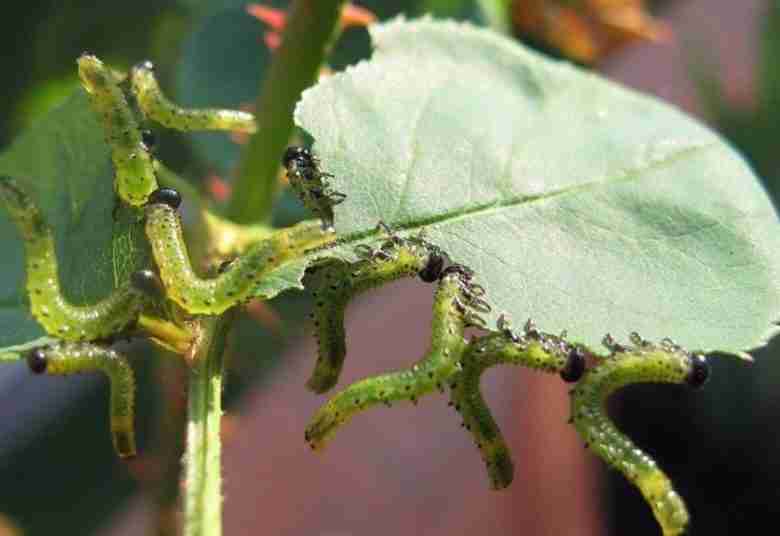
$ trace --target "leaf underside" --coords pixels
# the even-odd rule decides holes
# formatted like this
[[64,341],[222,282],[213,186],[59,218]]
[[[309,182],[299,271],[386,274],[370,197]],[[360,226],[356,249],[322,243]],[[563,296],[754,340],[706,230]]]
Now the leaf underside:
[[[107,294],[117,285],[127,280],[129,273],[144,264],[147,254],[143,239],[143,229],[134,214],[124,210],[114,211],[113,171],[110,154],[98,116],[92,111],[85,93],[78,88],[72,95],[21,136],[0,155],[0,174],[12,177],[31,195],[54,231],[62,288],[68,299],[77,304],[93,303]],[[9,359],[30,346],[29,342],[45,334],[30,315],[25,288],[24,253],[18,232],[0,207],[0,240],[4,246],[0,267],[0,358]]]
[[779,316],[780,226],[771,202],[745,162],[714,133],[672,107],[570,65],[545,58],[491,32],[462,24],[423,19],[412,22],[397,20],[371,29],[376,50],[372,59],[329,78],[307,91],[296,109],[296,122],[313,136],[325,169],[335,174],[334,189],[346,193],[349,199],[336,208],[336,228],[344,243],[334,254],[349,256],[354,241],[381,238],[375,227],[380,220],[408,235],[424,229],[429,240],[446,250],[454,261],[473,267],[493,306],[490,323],[505,312],[518,324],[530,316],[546,331],[567,330],[571,338],[596,347],[608,330],[622,339],[632,330],[653,341],[668,336],[688,348],[736,353],[765,344]]

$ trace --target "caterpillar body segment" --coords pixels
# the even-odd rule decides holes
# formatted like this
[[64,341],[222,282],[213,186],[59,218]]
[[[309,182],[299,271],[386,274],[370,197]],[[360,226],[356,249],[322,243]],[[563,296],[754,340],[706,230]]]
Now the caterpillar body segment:
[[135,383],[133,371],[125,357],[110,348],[88,343],[62,343],[32,350],[27,354],[28,365],[35,374],[66,375],[88,372],[103,372],[110,381],[110,418],[112,438],[115,450],[120,457],[130,457],[136,455],[136,450],[133,419],[134,419]]
[[182,131],[206,131],[210,130],[252,133],[256,132],[257,127],[254,115],[243,111],[220,109],[185,109],[168,100],[161,90],[154,74],[154,68],[151,62],[146,61],[138,64],[132,69],[130,75],[132,88],[139,106],[146,116],[166,127]]
[[566,341],[559,337],[538,334],[537,338],[518,337],[505,332],[496,332],[472,340],[463,355],[462,370],[453,377],[450,386],[451,404],[462,417],[464,428],[470,432],[486,465],[492,489],[504,489],[512,482],[514,469],[510,453],[500,429],[494,419],[481,393],[479,380],[486,369],[499,364],[514,364],[552,373],[561,373],[570,361],[571,347]]
[[192,268],[183,235],[179,215],[173,207],[163,202],[153,202],[146,205],[146,233],[168,297],[190,314],[201,314],[218,315],[231,307],[249,299],[257,283],[270,271],[307,250],[332,242],[332,233],[324,233],[317,221],[302,222],[291,227],[275,231],[267,240],[250,246],[243,255],[224,267],[223,271],[215,277],[208,279],[199,277]]
[[109,338],[135,322],[143,305],[143,297],[128,284],[115,290],[107,297],[97,303],[86,305],[74,305],[63,295],[60,283],[54,236],[38,208],[13,180],[7,177],[0,177],[0,202],[21,234],[25,253],[26,285],[32,314],[49,335],[69,341],[86,341]]
[[[311,377],[306,386],[316,393],[323,393],[332,388],[338,381],[346,354],[346,348],[344,324],[345,309],[349,301],[361,293],[398,279],[434,271],[437,265],[441,269],[441,265],[431,248],[419,242],[414,242],[393,237],[376,250],[364,250],[366,258],[353,264],[339,263],[327,265],[317,271],[320,284],[314,292],[315,302],[313,316],[318,349],[318,359]],[[428,268],[432,259],[436,266]]]
[[134,206],[140,206],[144,204],[151,193],[157,189],[157,182],[151,155],[144,141],[141,129],[116,76],[95,56],[84,54],[78,60],[79,75],[82,85],[89,95],[93,106],[103,119],[106,136],[110,147],[115,174],[115,188],[120,198],[125,202]]
[[572,392],[571,407],[573,424],[588,446],[608,464],[619,471],[638,488],[650,506],[665,536],[674,536],[684,533],[689,517],[684,501],[676,492],[668,476],[657,466],[656,462],[641,450],[626,436],[617,429],[606,413],[605,404],[610,395],[624,386],[635,383],[666,383],[687,384],[695,388],[703,384],[710,371],[703,356],[692,355],[669,343],[658,346],[644,344],[638,347],[625,349],[615,353],[587,372]]
[[465,347],[463,335],[466,324],[465,315],[457,304],[463,297],[463,283],[459,274],[451,273],[441,278],[435,297],[430,348],[425,356],[409,369],[381,375],[357,382],[334,396],[316,412],[306,429],[305,438],[314,450],[322,448],[339,427],[359,412],[381,403],[388,404],[402,400],[410,400],[415,403],[420,397],[437,389],[442,390],[460,369],[460,360]]

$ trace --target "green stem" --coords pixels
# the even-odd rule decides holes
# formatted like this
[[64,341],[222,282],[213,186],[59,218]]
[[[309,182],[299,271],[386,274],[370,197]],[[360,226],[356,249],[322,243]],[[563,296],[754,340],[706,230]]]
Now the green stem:
[[187,428],[187,444],[184,458],[185,468],[185,521],[184,536],[222,536],[221,453],[220,423],[222,414],[221,403],[223,380],[223,355],[226,345],[227,335],[235,315],[232,309],[219,317],[202,317],[199,322],[201,333],[197,343],[189,376]]
[[280,164],[280,159],[293,131],[293,109],[303,90],[313,85],[330,44],[337,31],[343,0],[295,0],[290,11],[281,46],[275,51],[273,61],[259,93],[256,103],[256,115],[258,119],[258,131],[251,138],[241,162],[238,176],[227,214],[238,223],[269,222],[272,204],[278,187],[277,176]]

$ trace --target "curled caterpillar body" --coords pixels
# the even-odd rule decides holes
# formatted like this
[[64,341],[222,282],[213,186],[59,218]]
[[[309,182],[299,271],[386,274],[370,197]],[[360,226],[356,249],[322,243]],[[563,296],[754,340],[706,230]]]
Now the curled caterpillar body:
[[25,253],[26,285],[32,314],[49,335],[69,341],[83,341],[103,339],[119,332],[135,321],[141,311],[142,297],[128,284],[115,290],[107,297],[96,303],[82,306],[71,304],[63,294],[60,285],[54,238],[51,230],[32,201],[11,178],[0,177],[0,201],[22,236]]
[[424,273],[429,274],[434,273],[438,266],[437,279],[441,272],[441,256],[423,244],[393,237],[376,250],[368,250],[366,259],[353,264],[338,263],[325,266],[317,274],[321,285],[315,290],[315,306],[313,316],[318,347],[318,358],[312,375],[307,384],[308,388],[317,393],[325,392],[334,386],[338,381],[346,354],[346,348],[344,324],[345,309],[349,301],[360,293],[398,279]]
[[675,491],[670,480],[650,457],[635,446],[631,440],[619,431],[605,413],[605,403],[609,396],[617,390],[632,383],[669,383],[701,385],[700,377],[707,377],[708,366],[701,356],[692,356],[677,347],[667,345],[655,346],[646,343],[639,347],[626,349],[613,355],[587,371],[572,393],[571,408],[574,426],[590,448],[610,465],[622,473],[637,487],[650,505],[665,536],[675,536],[683,533],[688,522],[689,516],[683,500]]
[[250,133],[256,132],[257,126],[253,114],[243,111],[219,109],[187,109],[179,107],[166,98],[162,92],[154,75],[154,68],[151,62],[146,61],[138,64],[132,69],[130,74],[132,87],[139,105],[142,110],[147,117],[169,128],[184,131],[220,130]]
[[190,314],[218,314],[252,297],[252,291],[266,273],[308,249],[314,248],[332,241],[332,233],[324,233],[316,221],[302,222],[289,228],[276,231],[265,241],[250,246],[243,255],[225,267],[223,272],[211,279],[200,278],[193,270],[183,237],[179,215],[173,207],[162,201],[146,205],[146,233],[168,297]]
[[460,359],[465,346],[463,336],[465,325],[464,313],[455,304],[462,296],[462,283],[458,274],[451,274],[440,281],[435,297],[430,346],[426,355],[411,368],[366,379],[353,384],[333,397],[316,412],[306,429],[305,437],[313,449],[321,449],[338,428],[359,412],[381,403],[389,404],[395,401],[408,400],[415,402],[422,396],[437,389],[443,390],[454,374],[460,370]]
[[110,418],[112,437],[115,450],[120,457],[130,457],[136,454],[134,430],[134,410],[135,384],[133,371],[127,361],[122,355],[107,347],[85,343],[62,343],[52,346],[33,349],[27,355],[27,361],[31,371],[37,374],[64,375],[86,372],[102,372],[108,377],[110,384]]
[[327,180],[334,176],[319,169],[319,160],[308,148],[294,146],[287,149],[281,161],[287,170],[287,176],[291,187],[304,206],[314,213],[322,222],[323,229],[332,229],[334,221],[333,207],[343,202],[346,198],[345,194],[332,190]]
[[141,130],[115,75],[96,56],[85,54],[78,59],[79,75],[83,86],[89,95],[93,106],[104,120],[104,126],[111,151],[115,172],[115,188],[122,201],[135,206],[139,206],[145,203],[149,194],[157,188],[157,182],[149,149],[144,141]]
[[480,389],[480,379],[485,370],[498,364],[517,364],[547,372],[554,373],[564,371],[569,361],[570,345],[559,337],[541,334],[536,338],[514,336],[504,330],[471,340],[463,356],[462,370],[453,377],[450,385],[451,395],[451,404],[460,414],[463,419],[463,426],[471,433],[485,463],[492,489],[504,489],[512,482],[514,469],[511,455],[500,430],[482,396]]

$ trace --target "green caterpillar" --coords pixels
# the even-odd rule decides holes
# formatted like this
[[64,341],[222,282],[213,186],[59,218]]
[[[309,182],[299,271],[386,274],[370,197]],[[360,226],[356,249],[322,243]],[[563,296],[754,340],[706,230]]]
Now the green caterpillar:
[[313,221],[302,222],[289,228],[276,231],[265,241],[250,246],[241,257],[226,265],[216,277],[209,279],[200,278],[192,268],[183,235],[179,216],[176,210],[180,201],[179,194],[175,190],[164,188],[151,194],[145,210],[146,216],[145,230],[168,297],[190,314],[220,314],[231,307],[252,297],[252,292],[256,285],[269,271],[305,251],[333,241],[333,233],[324,233],[318,223]]
[[558,373],[568,381],[577,381],[584,371],[585,357],[581,349],[568,343],[561,337],[543,334],[534,329],[532,323],[527,324],[524,335],[519,337],[512,333],[502,316],[499,320],[499,332],[473,339],[463,355],[462,370],[453,377],[450,384],[451,396],[450,404],[462,415],[464,428],[470,432],[484,460],[493,489],[503,489],[512,483],[514,468],[510,453],[500,430],[482,396],[480,389],[480,379],[485,370],[498,364],[516,364],[547,372]]
[[322,393],[332,388],[338,381],[346,354],[344,319],[346,304],[357,294],[401,278],[419,275],[423,281],[434,282],[439,278],[447,258],[439,249],[419,238],[401,239],[386,229],[390,237],[376,251],[366,246],[356,250],[365,258],[355,263],[340,263],[330,264],[318,269],[316,273],[319,285],[313,293],[315,300],[315,308],[312,314],[318,346],[318,358],[312,375],[307,384],[308,388],[317,393]]
[[319,159],[311,153],[309,149],[303,147],[293,146],[285,151],[282,162],[287,171],[287,176],[291,187],[304,206],[313,212],[322,222],[323,229],[329,230],[333,228],[334,218],[333,207],[343,202],[346,198],[345,194],[332,190],[327,179],[332,178],[332,174],[319,170]]
[[60,287],[57,260],[53,235],[38,208],[10,177],[0,177],[0,201],[22,236],[25,251],[26,285],[32,314],[50,335],[69,341],[82,341],[104,339],[121,331],[136,320],[143,304],[142,296],[128,284],[117,289],[110,295],[97,303],[81,306],[71,304],[63,294]]
[[216,109],[184,109],[169,101],[162,92],[154,75],[154,67],[151,62],[146,61],[136,65],[130,72],[132,88],[139,106],[147,117],[169,128],[185,131],[224,130],[249,133],[254,133],[257,129],[255,118],[251,113],[240,111]]
[[613,351],[612,355],[587,372],[572,392],[571,405],[573,423],[578,432],[585,440],[587,446],[610,465],[622,473],[638,488],[649,504],[665,536],[674,536],[684,533],[689,517],[686,507],[682,499],[675,491],[670,480],[650,457],[635,446],[633,442],[616,428],[605,412],[605,403],[609,396],[617,390],[632,383],[671,383],[686,384],[696,389],[705,383],[709,375],[709,366],[704,356],[687,353],[669,341],[665,341],[659,346],[651,345],[634,335],[632,339],[638,343],[633,349],[615,345],[610,337],[605,342]]
[[84,53],[78,60],[79,75],[83,86],[89,95],[94,108],[102,116],[115,170],[115,186],[120,199],[133,206],[140,206],[144,204],[151,193],[157,189],[157,181],[149,149],[144,142],[140,128],[116,76],[95,56]]
[[120,354],[110,348],[86,343],[62,343],[52,346],[33,349],[26,356],[29,367],[35,374],[66,375],[84,372],[101,371],[108,377],[110,384],[110,419],[113,444],[118,455],[123,458],[135,456],[136,452],[134,429],[134,411],[135,383],[133,371],[126,359]]
[[453,265],[442,271],[435,297],[430,346],[425,356],[409,369],[373,377],[357,382],[336,395],[316,412],[306,429],[305,438],[314,450],[322,448],[338,427],[346,422],[357,413],[380,403],[388,404],[401,400],[410,400],[415,403],[418,398],[436,389],[441,390],[461,368],[460,361],[466,345],[463,337],[465,327],[474,319],[470,305],[474,300],[473,288],[477,287],[471,282],[472,272],[461,265]]

